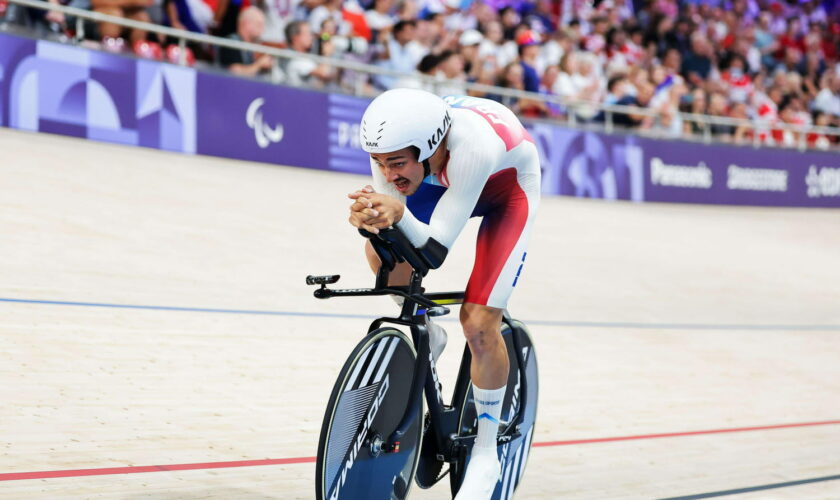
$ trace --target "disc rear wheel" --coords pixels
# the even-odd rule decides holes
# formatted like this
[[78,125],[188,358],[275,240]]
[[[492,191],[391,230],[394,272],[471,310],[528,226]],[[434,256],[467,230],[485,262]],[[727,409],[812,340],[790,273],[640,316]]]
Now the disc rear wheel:
[[403,500],[406,496],[417,466],[418,452],[422,429],[422,419],[418,414],[396,450],[387,450],[382,447],[399,424],[407,407],[416,356],[413,344],[402,332],[393,328],[381,328],[369,334],[356,347],[340,372],[327,406],[320,437],[316,467],[316,496],[318,500],[362,499],[371,500]]

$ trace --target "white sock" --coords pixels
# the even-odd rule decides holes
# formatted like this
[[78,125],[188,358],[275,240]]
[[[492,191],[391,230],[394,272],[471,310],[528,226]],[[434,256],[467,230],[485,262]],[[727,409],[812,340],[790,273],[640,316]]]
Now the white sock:
[[506,392],[506,386],[497,389],[487,390],[478,388],[473,384],[474,401],[478,418],[478,429],[475,443],[475,447],[485,450],[492,450],[494,454],[497,446],[497,436],[499,428],[502,403]]

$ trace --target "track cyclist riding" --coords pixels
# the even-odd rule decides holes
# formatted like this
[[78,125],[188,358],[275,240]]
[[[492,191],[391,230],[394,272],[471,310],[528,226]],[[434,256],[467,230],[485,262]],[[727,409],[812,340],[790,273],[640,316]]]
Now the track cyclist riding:
[[[509,357],[502,334],[503,313],[524,265],[529,235],[540,198],[540,167],[537,149],[527,131],[509,109],[495,101],[465,96],[449,96],[442,99],[430,93],[411,89],[395,89],[381,94],[367,107],[360,129],[361,147],[370,154],[373,183],[349,195],[352,200],[350,222],[356,227],[374,234],[393,226],[402,232],[419,252],[437,256],[441,263],[470,217],[483,217],[479,232],[474,266],[466,290],[459,318],[473,359],[470,369],[478,428],[470,460],[455,500],[490,500],[502,473],[496,446],[509,374]],[[445,346],[446,334],[440,326],[427,319],[431,350],[435,361]],[[402,262],[390,274],[388,286],[408,286],[413,271],[408,262]],[[376,273],[382,263],[369,240],[365,249],[370,266]]]

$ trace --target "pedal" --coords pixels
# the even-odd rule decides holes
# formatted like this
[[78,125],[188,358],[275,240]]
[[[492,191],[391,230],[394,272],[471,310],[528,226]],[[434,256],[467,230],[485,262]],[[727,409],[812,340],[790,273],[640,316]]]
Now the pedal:
[[431,424],[428,411],[425,416],[423,441],[422,442],[415,480],[419,488],[428,489],[438,482],[442,478],[441,471],[443,467],[443,461],[439,459],[439,454],[437,453],[434,433],[430,432]]
[[328,275],[316,276],[310,275],[306,277],[306,285],[324,285],[336,283],[340,279],[340,275]]

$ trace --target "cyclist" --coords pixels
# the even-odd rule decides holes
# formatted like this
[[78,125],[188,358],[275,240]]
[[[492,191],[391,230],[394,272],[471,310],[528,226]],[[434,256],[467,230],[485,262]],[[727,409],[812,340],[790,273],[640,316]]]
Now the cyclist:
[[[465,478],[456,500],[490,500],[500,475],[500,465],[496,451],[496,441],[510,363],[501,334],[502,313],[523,268],[530,230],[540,198],[540,169],[538,153],[531,137],[511,111],[495,101],[465,96],[451,96],[444,98],[417,89],[396,89],[385,92],[372,101],[364,113],[360,129],[361,146],[370,154],[373,183],[351,194],[350,224],[375,233],[380,229],[395,226],[402,230],[415,247],[442,260],[471,216],[483,216],[478,237],[475,261],[460,314],[460,321],[472,355],[471,375],[478,420],[477,436]],[[433,355],[436,359],[446,344],[446,333],[432,322],[429,327]],[[390,285],[408,285],[411,269],[405,262],[391,274]],[[369,242],[366,248],[367,259],[375,272],[381,264]]]

